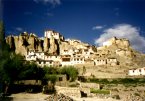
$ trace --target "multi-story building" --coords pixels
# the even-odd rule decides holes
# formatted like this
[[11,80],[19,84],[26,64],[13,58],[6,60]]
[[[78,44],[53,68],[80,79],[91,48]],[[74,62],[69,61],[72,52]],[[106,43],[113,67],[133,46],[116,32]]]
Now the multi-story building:
[[58,40],[61,39],[59,40],[64,40],[64,37],[61,35],[59,35],[61,34],[52,30],[48,30],[44,32],[44,37],[50,38],[54,37],[53,38]]

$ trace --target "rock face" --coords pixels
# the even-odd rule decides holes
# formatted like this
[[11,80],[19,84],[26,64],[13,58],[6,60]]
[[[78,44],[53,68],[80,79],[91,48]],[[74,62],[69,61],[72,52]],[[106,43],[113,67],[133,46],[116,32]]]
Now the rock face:
[[58,55],[59,53],[59,45],[57,41],[58,40],[55,40],[52,36],[50,39],[50,44],[49,53],[51,54]]
[[104,46],[108,47],[113,45],[118,47],[119,48],[129,48],[130,44],[129,40],[122,38],[124,39],[119,39],[115,37],[114,37],[109,40],[103,43],[103,47]]
[[43,39],[38,38],[36,35],[30,34],[30,36],[27,32],[23,32],[25,33],[22,33],[18,36],[11,36],[13,35],[6,37],[6,41],[9,45],[12,50],[13,50],[18,54],[24,55],[24,57],[27,53],[27,51],[32,50],[38,51],[41,52],[43,51],[50,54],[58,55],[59,53],[59,41],[61,40],[57,40],[52,37],[53,38],[48,38],[46,37]]
[[15,46],[14,37],[12,36],[8,36],[6,40],[6,43],[8,43],[10,47],[10,49],[15,50]]
[[50,42],[49,44],[49,39],[45,37],[44,40],[44,46],[43,44],[44,48],[44,52],[48,52],[49,50]]
[[38,39],[37,42],[38,40],[38,45],[37,50],[41,51],[40,52],[44,51],[44,44],[43,46],[44,40]]
[[15,49],[15,52],[18,54],[26,55],[27,53],[27,47],[28,43],[27,43],[25,35],[24,37],[22,36],[14,36],[14,43],[15,47],[14,45]]
[[34,36],[28,36],[28,39],[24,40],[28,43],[28,47],[26,48],[31,49],[33,50],[36,49],[36,40]]

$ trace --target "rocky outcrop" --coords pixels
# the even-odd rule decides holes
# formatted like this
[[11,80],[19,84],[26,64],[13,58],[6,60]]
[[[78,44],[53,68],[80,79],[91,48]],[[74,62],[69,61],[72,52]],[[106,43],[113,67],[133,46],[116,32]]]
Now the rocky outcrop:
[[37,46],[36,41],[36,40],[34,36],[29,36],[27,40],[26,38],[27,44],[28,42],[28,47],[26,48],[33,50],[37,49],[36,48],[36,44]]
[[119,48],[129,48],[130,44],[129,40],[125,39],[126,38],[119,39],[115,37],[112,38],[107,41],[103,43],[103,46],[108,47],[113,46],[111,45],[116,46]]
[[13,35],[6,37],[6,41],[8,45],[9,43],[10,48],[14,50],[17,54],[20,54],[25,56],[27,53],[27,51],[32,50],[38,51],[42,52],[43,51],[50,54],[58,55],[59,53],[59,41],[61,40],[57,40],[52,37],[53,38],[49,38],[51,39],[44,37],[46,38],[42,39],[38,38],[36,35],[30,34],[29,36],[29,34],[25,32],[26,33],[23,33],[18,36],[11,36]]
[[6,42],[10,45],[10,48],[14,50],[17,54],[26,55],[28,50],[36,50],[37,49],[39,45],[37,41],[37,37],[36,36],[28,35],[28,33],[23,33],[18,36],[9,36],[6,38]]
[[49,53],[51,54],[58,55],[59,53],[59,45],[57,40],[52,37],[50,38],[50,42]]
[[45,37],[44,40],[44,45],[43,43],[44,48],[44,52],[48,52],[49,50],[50,45],[49,40],[49,39]]
[[64,52],[63,51],[63,50],[67,50],[71,49],[71,45],[66,41],[62,41],[64,42],[61,42],[60,47],[60,53]]
[[37,50],[41,51],[40,52],[44,51],[44,44],[43,46],[44,40],[38,39],[38,45]]
[[6,39],[6,43],[8,43],[10,47],[10,49],[15,50],[15,46],[14,37],[12,36],[8,36]]
[[[93,55],[93,58],[100,57],[106,57],[106,58],[110,57],[114,57],[118,59],[118,57],[121,57],[134,58],[135,54],[132,48],[131,48],[129,40],[125,39],[121,39],[114,37],[105,42],[104,42],[102,47],[95,47],[90,45],[86,43],[81,42],[80,40],[70,39],[65,40],[57,39],[54,37],[53,36],[49,38],[48,37],[40,38],[38,37],[34,34],[29,34],[25,32],[17,36],[10,36],[6,37],[6,41],[9,45],[11,49],[13,49],[18,55],[18,53],[22,55],[26,55],[29,50],[32,50],[41,52],[45,52],[52,55],[60,55],[64,53],[64,51],[66,51],[73,50],[78,52],[76,53],[80,53],[84,52],[91,55],[88,57],[92,57]],[[90,49],[90,53],[87,53],[89,51]]]
[[26,37],[20,36],[14,36],[15,50],[15,51],[17,54],[26,55],[27,53],[27,48],[28,44],[25,38]]

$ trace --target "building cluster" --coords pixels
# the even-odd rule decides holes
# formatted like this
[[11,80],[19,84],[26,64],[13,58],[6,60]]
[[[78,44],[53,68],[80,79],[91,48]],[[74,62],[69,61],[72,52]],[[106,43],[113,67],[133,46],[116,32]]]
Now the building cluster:
[[27,52],[26,59],[28,61],[33,61],[37,63],[38,65],[42,66],[42,67],[46,65],[47,66],[65,66],[72,65],[70,66],[77,65],[81,64],[80,65],[84,64],[89,60],[93,62],[93,65],[117,65],[117,63],[118,63],[116,58],[106,58],[106,54],[107,55],[110,53],[105,54],[103,53],[95,52],[92,47],[88,44],[82,43],[81,41],[73,39],[70,39],[64,40],[64,37],[58,33],[51,30],[47,30],[49,31],[45,31],[44,36],[48,38],[52,38],[52,37],[57,40],[61,40],[65,42],[69,43],[69,45],[75,46],[68,49],[61,50],[59,55],[54,55],[43,52],[41,52],[34,50],[30,50]]

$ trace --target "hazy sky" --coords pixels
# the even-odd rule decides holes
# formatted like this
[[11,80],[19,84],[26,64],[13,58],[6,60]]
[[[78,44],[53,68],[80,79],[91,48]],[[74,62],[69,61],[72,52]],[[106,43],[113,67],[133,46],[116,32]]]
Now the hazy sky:
[[0,4],[1,10],[3,4],[3,18],[5,23],[7,35],[11,33],[16,34],[17,34],[24,31],[36,33],[38,36],[43,37],[44,35],[44,30],[51,29],[61,33],[65,38],[72,38],[79,39],[85,42],[96,45],[102,45],[102,41],[103,42],[110,38],[114,36],[121,38],[127,38],[130,40],[133,47],[138,50],[143,51],[145,50],[145,0],[2,0],[2,6],[0,2]]

